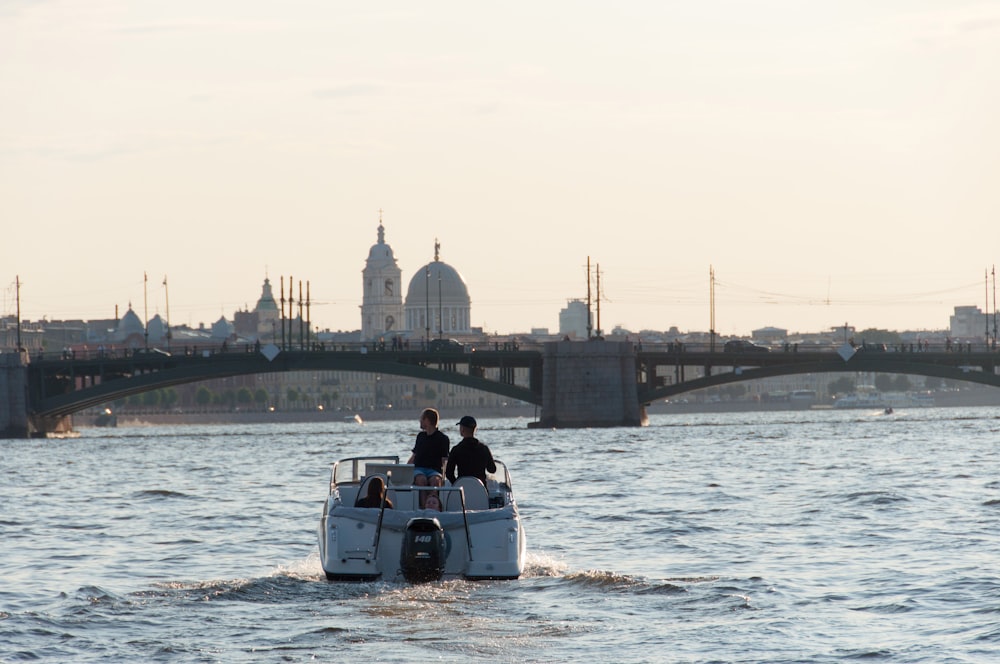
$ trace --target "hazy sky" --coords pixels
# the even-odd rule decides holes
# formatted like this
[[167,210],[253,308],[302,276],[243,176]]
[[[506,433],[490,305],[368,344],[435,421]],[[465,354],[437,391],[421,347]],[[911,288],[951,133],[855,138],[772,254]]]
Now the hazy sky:
[[558,326],[558,313],[569,299],[586,297],[586,257],[601,268],[603,328],[707,330],[710,322],[709,268],[715,269],[715,328],[726,335],[771,325],[809,332],[836,326],[944,329],[955,305],[994,306],[984,273],[1000,259],[1000,3],[947,0],[570,1],[485,3],[205,0],[0,0],[0,272],[4,314],[15,312],[13,283],[20,276],[22,319],[109,318],[131,305],[142,316],[145,271],[149,314],[169,312],[174,323],[209,323],[257,301],[265,274],[310,281],[313,324],[334,330],[360,328],[361,272],[382,214],[405,284],[441,244],[441,258],[463,273],[472,297],[472,324],[499,333]]

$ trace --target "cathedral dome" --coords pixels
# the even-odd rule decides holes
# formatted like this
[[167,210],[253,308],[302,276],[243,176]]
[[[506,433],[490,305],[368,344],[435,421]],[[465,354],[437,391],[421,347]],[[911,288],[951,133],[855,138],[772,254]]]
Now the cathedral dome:
[[436,245],[435,260],[420,268],[410,280],[405,301],[406,328],[414,334],[428,338],[471,333],[471,302],[467,286],[463,278],[455,268],[440,260]]
[[463,278],[455,268],[441,261],[433,261],[419,269],[410,280],[406,298],[407,306],[423,306],[429,299],[431,303],[437,304],[439,299],[444,303],[469,306],[470,300],[468,289]]

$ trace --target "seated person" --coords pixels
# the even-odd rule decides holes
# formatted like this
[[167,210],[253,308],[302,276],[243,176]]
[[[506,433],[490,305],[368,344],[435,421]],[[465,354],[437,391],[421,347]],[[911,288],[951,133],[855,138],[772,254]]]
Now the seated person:
[[[356,502],[356,506],[360,507],[379,508],[382,504],[382,498],[385,488],[383,480],[379,477],[374,477],[369,481],[368,486],[367,495],[363,498]],[[393,508],[391,501],[387,497],[385,500],[385,506],[388,510]]]
[[439,511],[442,511],[442,505],[439,496],[436,494],[429,494],[424,500],[424,509]]

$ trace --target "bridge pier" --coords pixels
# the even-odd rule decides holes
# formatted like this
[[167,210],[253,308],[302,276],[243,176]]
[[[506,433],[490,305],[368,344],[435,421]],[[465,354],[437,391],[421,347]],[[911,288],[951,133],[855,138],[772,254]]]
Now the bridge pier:
[[35,417],[28,413],[28,381],[27,368],[30,361],[27,351],[0,354],[0,438],[25,438],[37,436],[44,436],[51,433],[69,433],[72,429],[72,421],[70,416],[47,417]]
[[638,401],[637,372],[637,356],[632,343],[592,340],[585,342],[559,341],[544,344],[543,363],[542,410],[536,427],[568,428],[642,426],[648,423],[643,407]]

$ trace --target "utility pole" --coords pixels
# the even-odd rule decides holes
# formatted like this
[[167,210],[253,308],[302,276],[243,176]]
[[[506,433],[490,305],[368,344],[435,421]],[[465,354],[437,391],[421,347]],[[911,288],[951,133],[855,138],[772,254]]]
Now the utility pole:
[[21,328],[20,301],[20,287],[19,274],[16,278],[16,307],[17,323],[16,334],[17,348],[19,352],[24,350],[22,345]]
[[429,348],[430,334],[429,300],[430,274],[430,263],[426,267],[425,278],[426,276],[425,287],[425,350]]
[[287,350],[285,336],[285,308],[284,285],[284,278],[282,274],[280,278],[280,295],[281,313],[280,317],[281,329],[281,347],[283,350]]
[[714,267],[710,265],[710,352],[715,352],[715,280]]
[[294,306],[295,301],[294,296],[294,278],[291,274],[289,278],[288,317],[287,321],[288,327],[288,332],[287,337],[288,347],[291,348],[294,342],[293,326]]
[[592,334],[591,303],[591,289],[590,266],[590,258],[588,255],[587,260],[587,336],[588,340],[592,338]]
[[166,309],[167,322],[166,327],[166,339],[167,351],[170,352],[172,333],[171,335],[170,322],[169,295],[168,282],[166,274],[163,280],[163,285],[165,289]]
[[[442,290],[442,271],[440,265],[437,265],[439,300],[438,323],[438,339],[443,338],[442,332],[443,324]],[[439,258],[440,244],[437,238],[435,238],[435,263],[439,263]]]
[[601,290],[600,271],[599,262],[596,266],[596,336],[603,338],[603,332],[601,324],[601,303],[602,295]]
[[148,341],[149,334],[148,327],[148,293],[147,295],[148,287],[148,277],[146,272],[144,270],[144,341],[145,347],[148,351],[149,346]]

